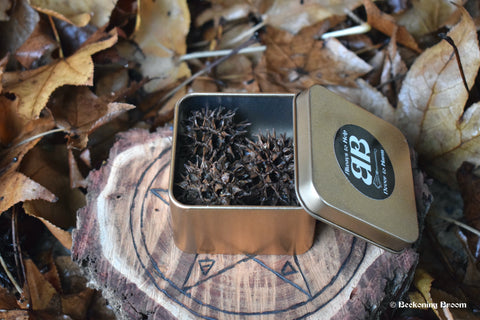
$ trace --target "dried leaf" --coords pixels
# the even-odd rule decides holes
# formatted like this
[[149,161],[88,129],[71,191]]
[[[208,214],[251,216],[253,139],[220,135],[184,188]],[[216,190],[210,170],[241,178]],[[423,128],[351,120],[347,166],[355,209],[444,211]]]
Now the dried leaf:
[[368,84],[364,79],[357,79],[356,83],[356,87],[336,86],[328,86],[328,89],[342,96],[353,103],[358,105],[381,118],[389,122],[393,122],[395,109],[391,105],[386,97],[376,89]]
[[203,25],[208,21],[213,20],[216,27],[220,19],[221,18],[229,21],[247,17],[252,8],[250,3],[238,3],[238,1],[233,1],[228,3],[223,2],[221,3],[212,3],[212,7],[203,11],[196,17],[195,22],[195,26],[199,27]]
[[72,237],[71,233],[60,228],[48,220],[38,215],[38,208],[31,202],[26,202],[23,207],[26,213],[40,220],[47,228],[52,234],[65,248],[70,250],[72,246]]
[[[463,161],[470,161],[476,164],[480,163],[480,147],[478,125],[480,118],[480,103],[474,104],[464,112],[464,107],[468,97],[468,93],[462,82],[457,62],[451,46],[444,40],[422,53],[409,70],[403,83],[396,112],[396,123],[423,158],[430,163],[428,169],[432,175],[445,182],[453,183],[457,169]],[[453,27],[448,34],[457,46],[467,82],[471,87],[475,79],[480,65],[480,54],[475,26],[471,18],[465,10],[461,8],[462,17],[459,23]]]
[[[68,147],[82,149],[86,148],[88,140],[88,136],[99,127],[110,121],[125,111],[135,108],[133,105],[124,103],[112,102],[119,97],[110,95],[103,98],[98,97],[86,87],[79,87],[75,88],[67,87],[55,92],[49,103],[51,109],[59,126],[64,128],[69,134],[68,139]],[[120,95],[124,91],[119,91]]]
[[95,26],[100,27],[108,23],[112,11],[117,1],[115,0],[92,0],[76,1],[72,2],[60,0],[30,0],[31,6],[39,11],[48,15],[51,15],[57,18],[79,26],[85,26],[90,22]]
[[[28,153],[22,162],[21,171],[32,179],[51,190],[57,195],[58,199],[57,203],[53,204],[43,201],[28,201],[24,202],[23,207],[28,214],[45,219],[61,229],[66,230],[75,226],[76,211],[85,204],[85,198],[83,193],[79,190],[70,188],[67,147],[64,145],[54,145],[47,148],[35,147]],[[60,237],[59,237],[65,245],[69,244]]]
[[331,38],[324,41],[315,39],[311,29],[304,29],[295,36],[285,31],[272,28],[267,28],[267,32],[263,39],[267,46],[266,55],[267,68],[268,76],[275,82],[284,87],[294,91],[298,89],[306,89],[314,84],[333,85],[354,85],[354,81],[360,76],[363,75],[371,70],[371,66],[354,54],[345,47],[335,38]]
[[22,129],[22,121],[17,115],[16,111],[18,107],[19,100],[14,97],[7,97],[0,94],[0,144],[7,145],[19,134]]
[[42,18],[39,22],[29,37],[15,52],[15,58],[27,69],[31,69],[32,67],[39,67],[39,64],[47,64],[51,63],[53,59],[51,56],[52,52],[58,48],[58,43],[50,36],[50,26]]
[[0,176],[0,184],[3,188],[0,191],[0,212],[4,212],[17,203],[28,200],[41,199],[52,202],[56,201],[57,199],[55,195],[44,187],[29,178],[23,174],[18,172],[10,172],[10,173]]
[[407,74],[408,69],[401,56],[397,49],[395,38],[397,37],[395,33],[391,41],[385,51],[386,51],[382,72],[381,71],[380,84],[382,93],[388,98],[392,105],[397,105],[398,92],[400,91],[404,76]]
[[80,187],[87,188],[87,182],[86,180],[81,173],[73,153],[72,149],[68,149],[68,157],[69,169],[70,187],[72,188],[76,188]]
[[10,144],[12,146],[0,152],[0,175],[15,171],[18,167],[25,154],[37,144],[40,140],[39,136],[53,128],[55,125],[53,118],[50,113],[45,112],[44,116],[36,120],[32,120],[28,122],[22,127],[20,132]]
[[31,319],[29,315],[29,314],[28,310],[0,310],[0,315],[2,320],[27,320]]
[[142,50],[142,56],[138,59],[141,64],[141,71],[144,76],[154,79],[144,86],[148,92],[156,91],[176,82],[177,79],[190,76],[190,71],[185,62],[178,63],[177,59],[181,55],[186,53],[186,36],[189,30],[190,22],[190,15],[187,4],[185,0],[176,1],[160,0],[155,1],[151,0],[142,0],[138,2],[138,10],[137,23],[133,37],[135,41]]
[[44,310],[59,310],[58,305],[60,301],[58,294],[54,287],[48,282],[31,259],[24,259],[25,273],[27,278],[28,290],[30,294],[30,302],[33,310],[37,311]]
[[64,314],[69,315],[74,319],[85,319],[89,310],[90,305],[92,298],[94,294],[94,290],[89,288],[85,288],[84,290],[78,293],[66,295],[62,295],[61,299],[62,307],[62,311]]
[[[424,270],[420,268],[418,268],[415,272],[414,280],[413,282],[414,286],[418,289],[422,296],[428,304],[433,304],[433,301],[431,295],[431,289],[432,283],[434,279],[429,273]],[[440,317],[437,309],[433,309],[433,310],[439,318]]]
[[397,23],[405,27],[413,36],[417,37],[434,32],[445,25],[448,22],[457,20],[454,14],[458,8],[455,4],[456,3],[461,6],[462,4],[460,0],[412,0],[411,3],[412,4],[411,8],[396,16]]
[[345,15],[345,10],[353,10],[361,4],[361,0],[324,0],[302,1],[279,0],[275,0],[265,13],[265,18],[268,25],[285,30],[296,35],[302,28],[312,25],[335,15]]
[[478,319],[478,316],[473,314],[472,312],[468,310],[465,300],[459,299],[444,291],[436,288],[431,288],[431,292],[432,300],[437,304],[438,308],[438,314],[440,314],[440,319],[455,319],[470,320],[474,320]]
[[60,60],[53,64],[29,71],[10,73],[4,73],[2,78],[4,91],[14,93],[19,97],[20,101],[18,109],[18,114],[26,120],[37,118],[40,112],[45,106],[52,92],[57,88],[64,85],[93,85],[93,62],[90,55],[112,46],[117,40],[117,34],[114,29],[108,39],[87,45],[79,49],[73,56]]
[[421,52],[421,51],[412,35],[408,32],[406,28],[402,26],[398,26],[393,17],[387,14],[380,11],[374,3],[370,0],[363,0],[364,5],[367,12],[367,22],[374,28],[391,37],[395,36],[396,41],[401,44],[417,52]]
[[[9,292],[6,288],[2,287],[0,287],[0,310],[5,309],[13,309],[18,308],[15,295]],[[2,315],[1,313],[0,311],[0,315]]]
[[[18,1],[13,1],[13,7],[10,9],[8,21],[0,21],[0,57],[4,57],[6,54],[15,52],[20,47],[33,31],[39,20],[39,16],[37,12],[30,7],[27,0],[20,0]],[[0,1],[1,4],[5,1]]]
[[217,67],[215,71],[216,78],[223,84],[222,91],[229,92],[259,92],[258,84],[254,82],[253,65],[250,59],[243,55],[235,55]]
[[8,13],[11,9],[13,0],[6,0],[4,1],[0,1],[0,21],[7,21],[11,18],[10,17]]

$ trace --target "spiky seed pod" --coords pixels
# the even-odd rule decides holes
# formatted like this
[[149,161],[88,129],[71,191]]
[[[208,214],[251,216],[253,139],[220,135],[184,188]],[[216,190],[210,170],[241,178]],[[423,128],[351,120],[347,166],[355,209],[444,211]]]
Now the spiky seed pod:
[[255,142],[246,138],[247,128],[250,124],[246,122],[234,122],[235,111],[220,108],[213,110],[205,109],[194,111],[184,122],[184,132],[183,143],[186,147],[183,153],[185,160],[184,170],[181,174],[181,181],[177,184],[182,190],[179,195],[179,200],[186,204],[203,205],[298,205],[294,184],[294,155],[292,139],[284,134],[277,138],[275,132],[264,135],[260,134]]
[[247,138],[247,153],[243,160],[246,165],[253,183],[251,193],[260,196],[256,201],[261,205],[298,205],[295,191],[294,176],[294,157],[293,140],[284,134],[277,137],[274,130],[273,133],[261,134],[257,135],[257,141],[252,141]]
[[242,204],[243,199],[249,195],[246,185],[250,183],[249,177],[244,166],[241,161],[246,146],[245,139],[247,128],[250,124],[246,122],[235,122],[235,110],[228,110],[221,107],[213,110],[206,108],[193,112],[184,122],[184,143],[186,147],[183,152],[183,156],[187,159],[181,182],[177,185],[183,190],[180,200],[187,204],[220,205]]
[[206,108],[193,112],[184,122],[184,145],[186,146],[185,153],[214,161],[219,158],[225,153],[230,161],[241,158],[243,153],[242,148],[245,144],[246,128],[251,124],[246,122],[235,122],[236,111],[220,107],[212,110]]
[[200,205],[227,205],[244,204],[242,200],[250,195],[247,185],[251,184],[251,181],[244,165],[238,159],[232,163],[228,161],[226,156],[222,155],[217,161],[213,161],[203,158],[204,159],[197,158],[196,162],[188,161],[185,165],[185,172],[179,185],[184,190],[179,200],[187,204]]

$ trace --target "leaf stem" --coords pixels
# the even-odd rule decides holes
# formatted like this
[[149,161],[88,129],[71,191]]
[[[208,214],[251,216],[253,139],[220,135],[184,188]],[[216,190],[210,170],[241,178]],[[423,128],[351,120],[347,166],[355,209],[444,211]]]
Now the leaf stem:
[[453,48],[457,63],[465,88],[468,94],[470,90],[468,86],[464,72],[464,71],[460,58],[459,52],[457,47],[455,44],[454,40],[449,36],[443,33],[439,33],[439,37],[444,40],[453,47]]
[[233,44],[247,37],[251,37],[255,32],[265,26],[265,20],[255,25],[251,28],[241,33],[234,38],[226,42],[228,43],[224,44],[227,46],[228,45]]
[[58,128],[57,129],[53,129],[33,136],[26,139],[16,144],[13,148],[17,147],[34,140],[41,137],[48,135],[53,133],[60,132],[64,131],[66,129]]
[[452,223],[453,223],[462,228],[480,237],[480,231],[466,224],[451,218],[439,215],[434,215],[434,217],[436,217]]
[[[202,58],[218,56],[223,56],[231,54],[233,50],[228,49],[226,50],[204,51],[199,52],[195,52],[187,54],[181,56],[179,60],[184,61],[198,58]],[[266,46],[258,46],[254,47],[251,47],[242,49],[237,52],[239,54],[245,54],[249,53],[262,52],[266,50]]]
[[23,291],[17,282],[13,277],[13,276],[8,269],[8,268],[0,252],[0,263],[4,270],[7,276],[19,294],[22,295],[23,293]]
[[365,22],[357,26],[352,27],[334,31],[325,33],[320,38],[325,39],[335,37],[335,38],[340,37],[354,35],[366,33],[370,31],[372,27],[367,23]]
[[203,74],[209,72],[213,68],[222,63],[239,52],[241,50],[255,43],[256,39],[252,37],[235,48],[227,55],[217,59],[210,64],[208,64],[202,69],[197,72],[185,80],[177,86],[168,92],[155,104],[154,104],[145,111],[144,110],[143,114],[147,114],[158,106],[166,101],[182,88]]
[[62,60],[64,57],[64,55],[63,50],[61,44],[60,38],[56,27],[52,17],[51,15],[48,15],[49,21],[53,32],[55,37],[55,39],[59,46],[59,56]]

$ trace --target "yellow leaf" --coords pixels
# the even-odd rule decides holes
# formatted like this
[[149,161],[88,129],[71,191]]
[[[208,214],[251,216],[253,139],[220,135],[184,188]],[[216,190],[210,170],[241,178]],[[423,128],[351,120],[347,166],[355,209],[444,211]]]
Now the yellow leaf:
[[150,92],[158,90],[176,82],[177,79],[190,76],[190,71],[184,62],[178,63],[178,57],[186,53],[186,36],[188,33],[190,25],[190,15],[186,0],[173,1],[165,0],[140,0],[138,3],[137,23],[133,37],[135,41],[142,50],[142,57],[137,57],[141,65],[141,71],[144,76],[154,79],[145,85],[145,89]]
[[[398,106],[396,112],[396,124],[403,131],[419,153],[430,164],[427,168],[432,175],[445,182],[455,181],[455,172],[463,161],[471,161],[476,164],[480,164],[480,143],[478,127],[478,122],[480,118],[480,108],[478,104],[471,106],[464,114],[464,107],[468,98],[468,93],[463,83],[457,61],[451,45],[445,41],[441,41],[436,45],[428,49],[418,57],[408,72],[402,86],[398,99]],[[460,8],[462,16],[460,22],[452,28],[448,34],[454,42],[458,49],[460,58],[468,85],[472,87],[480,66],[480,53],[475,25],[472,19],[464,8]]]
[[[432,299],[430,291],[431,291],[431,286],[434,279],[431,275],[424,270],[422,269],[417,269],[415,273],[414,280],[414,286],[417,288],[428,305],[434,306],[435,305]],[[437,308],[431,309],[435,312],[438,317],[440,317]]]
[[92,85],[94,67],[91,55],[112,46],[117,40],[117,34],[115,29],[110,33],[110,37],[105,40],[89,44],[81,48],[73,55],[65,59],[59,60],[56,63],[33,70],[21,72],[9,73],[4,73],[2,80],[4,91],[15,93],[20,100],[18,108],[18,113],[25,121],[38,118],[39,113],[45,106],[52,92],[57,88],[64,85]]
[[416,291],[414,291],[408,293],[409,300],[417,305],[422,306],[426,305],[426,301],[425,299],[420,292]]
[[95,26],[100,27],[108,23],[111,13],[114,8],[117,1],[115,0],[100,0],[102,1],[94,0],[74,1],[54,0],[29,0],[32,7],[41,12],[76,25],[80,27],[84,26],[90,22]]

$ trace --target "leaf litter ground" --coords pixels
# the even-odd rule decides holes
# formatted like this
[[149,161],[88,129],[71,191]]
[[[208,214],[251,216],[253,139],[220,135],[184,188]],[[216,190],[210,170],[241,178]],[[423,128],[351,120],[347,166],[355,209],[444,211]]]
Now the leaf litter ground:
[[[0,248],[0,316],[7,319],[110,319],[114,316],[99,293],[87,288],[78,268],[70,261],[71,231],[75,224],[76,210],[84,205],[86,190],[85,177],[104,162],[116,134],[135,127],[153,129],[171,123],[175,101],[187,92],[298,92],[315,84],[321,84],[399,127],[418,156],[420,169],[427,173],[435,200],[422,228],[424,232],[417,246],[420,253],[419,266],[408,296],[409,301],[433,303],[441,301],[468,302],[468,308],[389,310],[383,317],[387,319],[474,319],[478,314],[480,305],[479,176],[476,168],[480,163],[480,116],[478,90],[480,6],[475,0],[372,1],[368,0],[254,1],[152,1],[148,0],[90,1],[66,6],[64,1],[5,1],[0,1],[0,234],[2,241]],[[209,53],[201,58],[197,52]]]

